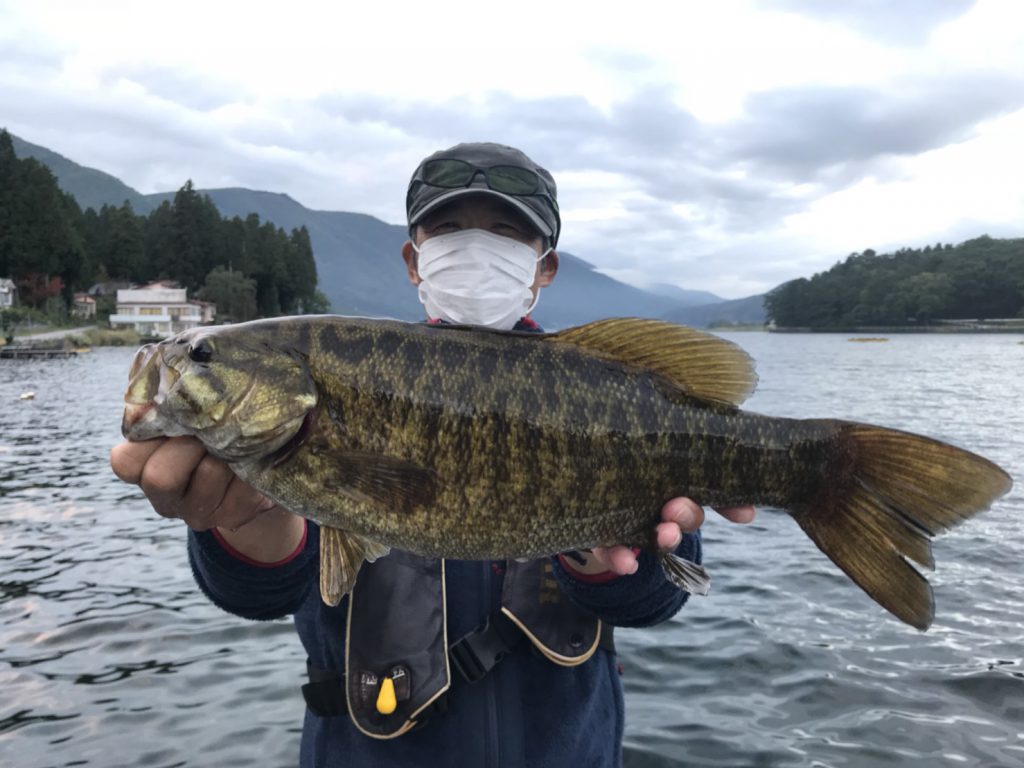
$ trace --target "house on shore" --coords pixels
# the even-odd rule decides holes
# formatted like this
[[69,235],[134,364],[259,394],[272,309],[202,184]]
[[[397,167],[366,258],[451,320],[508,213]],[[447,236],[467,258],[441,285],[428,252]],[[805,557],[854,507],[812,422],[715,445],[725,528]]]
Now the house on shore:
[[96,317],[96,300],[87,293],[74,293],[71,311],[71,316],[81,319],[92,319]]
[[200,325],[212,323],[216,313],[215,303],[187,299],[187,289],[178,287],[175,283],[163,281],[140,287],[117,290],[116,313],[110,315],[109,321],[113,328],[132,328],[142,335],[165,338]]
[[17,302],[17,289],[13,280],[6,278],[0,278],[0,309],[5,309],[13,307]]

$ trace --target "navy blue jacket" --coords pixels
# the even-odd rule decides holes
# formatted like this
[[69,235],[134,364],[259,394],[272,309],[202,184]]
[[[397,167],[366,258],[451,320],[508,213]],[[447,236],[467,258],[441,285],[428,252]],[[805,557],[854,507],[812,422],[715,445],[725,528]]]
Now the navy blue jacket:
[[[303,768],[345,766],[444,766],[474,768],[536,768],[574,766],[593,768],[620,766],[623,725],[623,696],[614,656],[600,648],[589,661],[572,668],[561,667],[532,652],[530,643],[521,643],[480,681],[470,686],[456,677],[447,698],[449,710],[430,719],[424,727],[385,742],[367,737],[355,730],[347,715],[322,719],[307,711],[302,740],[300,764]],[[270,567],[245,560],[229,550],[212,532],[189,532],[189,558],[199,586],[217,606],[245,618],[267,620],[294,614],[296,629],[314,667],[344,670],[347,597],[336,607],[325,606],[319,595],[319,529],[309,522],[304,543],[290,560]],[[573,577],[554,557],[554,573],[564,593],[579,606],[616,626],[644,626],[666,620],[682,606],[688,596],[667,583],[653,555],[643,552],[638,573],[594,585]],[[449,636],[458,638],[481,625],[500,605],[504,566],[502,562],[447,560],[446,565]],[[700,534],[686,535],[677,552],[686,559],[701,562]]]
[[[622,764],[623,694],[615,657],[601,648],[586,662],[575,667],[561,667],[533,652],[529,643],[522,643],[475,685],[456,678],[447,696],[448,712],[430,718],[424,726],[386,742],[362,735],[346,716],[321,718],[307,711],[303,730],[300,765],[304,768],[354,766],[380,768],[418,766],[444,766],[474,768],[614,767]],[[344,670],[347,597],[336,607],[326,606],[319,597],[319,528],[308,522],[306,536],[293,556],[275,565],[258,564],[235,552],[214,532],[189,532],[188,554],[197,582],[205,594],[222,609],[248,619],[267,620],[294,614],[295,627],[314,667]],[[645,626],[664,621],[680,609],[688,596],[668,583],[653,555],[643,552],[638,573],[592,583],[568,572],[557,557],[552,559],[554,574],[564,594],[581,608],[612,625],[628,627]],[[458,638],[478,627],[500,607],[504,562],[447,560],[448,637]],[[698,533],[684,536],[677,553],[690,561],[701,562],[701,541]]]

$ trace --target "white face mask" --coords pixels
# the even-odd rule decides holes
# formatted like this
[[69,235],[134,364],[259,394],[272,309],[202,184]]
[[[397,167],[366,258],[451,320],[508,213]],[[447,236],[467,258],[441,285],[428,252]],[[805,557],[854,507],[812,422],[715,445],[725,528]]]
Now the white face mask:
[[535,279],[537,262],[550,252],[550,248],[538,257],[533,248],[515,240],[476,228],[430,238],[414,249],[418,254],[418,271],[422,281],[418,288],[419,297],[429,317],[460,324],[480,325],[503,330],[511,329],[521,317],[532,311],[537,301],[530,289]]

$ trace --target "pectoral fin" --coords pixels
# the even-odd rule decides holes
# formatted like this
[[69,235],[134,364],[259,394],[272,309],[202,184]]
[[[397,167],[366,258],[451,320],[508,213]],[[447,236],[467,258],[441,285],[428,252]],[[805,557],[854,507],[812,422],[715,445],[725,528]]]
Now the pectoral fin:
[[323,526],[320,531],[320,583],[321,597],[326,604],[336,606],[345,594],[351,590],[363,561],[371,562],[388,554],[389,548],[354,534],[347,533],[338,529]]
[[434,472],[414,462],[373,453],[348,452],[343,455],[334,475],[324,482],[327,489],[341,494],[357,502],[383,506],[390,510],[406,510],[432,504],[437,492],[437,478]]
[[709,594],[710,586],[710,578],[707,572],[702,566],[684,559],[670,552],[660,554],[659,558],[667,579],[678,588],[691,594],[705,596]]

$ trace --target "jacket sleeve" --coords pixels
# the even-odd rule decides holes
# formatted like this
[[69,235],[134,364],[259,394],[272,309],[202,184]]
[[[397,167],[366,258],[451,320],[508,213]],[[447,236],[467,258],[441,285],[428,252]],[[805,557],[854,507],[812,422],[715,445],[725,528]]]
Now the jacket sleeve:
[[197,532],[188,530],[188,557],[195,578],[200,588],[213,603],[224,610],[247,619],[262,620],[277,619],[296,612],[309,594],[309,590],[317,588],[319,563],[319,528],[307,521],[305,534],[299,546],[291,556],[276,563],[258,563],[232,549],[229,544],[213,531]]
[[[602,579],[598,582],[569,572],[557,556],[553,558],[553,571],[563,593],[577,606],[607,623],[618,626],[631,627],[649,626],[666,620],[676,613],[688,599],[689,595],[676,587],[667,580],[655,555],[644,550],[638,557],[639,569],[635,574]],[[685,535],[675,553],[683,558],[699,564],[702,560],[702,544],[700,531]]]

